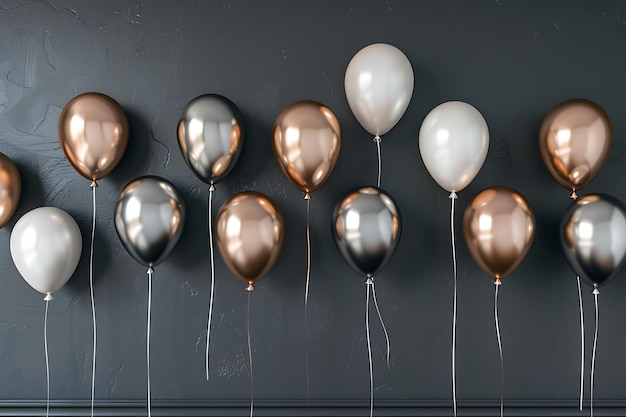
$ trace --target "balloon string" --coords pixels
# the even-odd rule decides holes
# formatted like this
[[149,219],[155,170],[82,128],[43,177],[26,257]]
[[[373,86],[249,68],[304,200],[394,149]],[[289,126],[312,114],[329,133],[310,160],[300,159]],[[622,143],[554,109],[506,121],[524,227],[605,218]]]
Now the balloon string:
[[380,147],[381,137],[377,134],[374,139],[373,139],[377,146],[378,166],[378,168],[377,187],[381,187],[381,173],[382,169],[381,154],[381,145]]
[[147,324],[146,347],[146,353],[147,375],[147,409],[148,417],[151,417],[151,391],[150,368],[150,340],[151,318],[152,291],[152,279],[153,269],[150,267],[147,272],[149,277],[148,286],[148,295],[147,318]]
[[496,284],[495,287],[494,312],[496,332],[497,336],[498,345],[500,358],[501,372],[501,388],[500,411],[500,416],[503,417],[504,391],[504,380],[503,359],[503,355],[501,339],[499,323],[498,316],[498,294],[499,284]]
[[457,310],[457,265],[456,256],[455,237],[454,220],[455,200],[458,198],[454,192],[450,195],[451,203],[451,214],[450,219],[451,235],[453,266],[453,277],[454,281],[453,298],[453,308],[452,331],[452,382],[453,408],[454,416],[456,417],[457,413],[456,386],[456,332]]
[[596,351],[598,335],[598,296],[599,292],[596,286],[593,292],[594,297],[595,315],[595,328],[593,345],[592,356],[591,372],[590,395],[590,416],[593,417],[593,413],[594,385],[595,365]]
[[387,349],[386,356],[387,367],[390,371],[390,341],[387,330],[382,317],[377,300],[375,289],[375,285],[372,277],[371,282],[372,293],[373,299],[378,316],[380,322],[384,332],[386,340],[386,347]]
[[365,318],[366,330],[366,334],[368,354],[369,365],[370,381],[370,417],[373,417],[374,392],[373,375],[373,366],[371,344],[370,333],[369,310],[370,288],[373,283],[372,279],[369,276],[366,282],[367,291],[366,292],[366,311]]
[[44,349],[45,353],[46,375],[47,392],[46,409],[46,417],[50,416],[49,415],[50,407],[50,378],[49,359],[48,348],[47,327],[48,315],[49,299],[46,299],[45,313],[44,316]]
[[309,366],[308,339],[309,339],[308,328],[308,301],[311,267],[311,251],[310,228],[310,197],[306,199],[306,229],[307,251],[307,263],[306,278],[305,291],[304,308],[305,318],[304,322],[305,338],[305,365],[306,381],[307,403],[307,408],[308,416],[310,417],[310,389]]
[[583,411],[583,404],[584,382],[584,367],[585,345],[584,317],[582,294],[580,280],[580,276],[577,275],[577,282],[579,302],[580,315],[581,335],[581,360],[580,383],[580,392],[579,407],[579,411]]
[[214,259],[213,235],[212,224],[212,207],[213,193],[216,189],[212,183],[209,189],[208,208],[208,221],[210,256],[211,280],[211,285],[209,306],[207,328],[206,353],[205,357],[206,375],[206,380],[209,381],[209,359],[210,337],[212,314],[214,299],[215,272]]
[[94,416],[95,392],[96,362],[97,333],[96,320],[96,315],[94,291],[94,278],[93,274],[94,258],[94,246],[96,226],[96,187],[92,185],[92,203],[93,207],[92,226],[90,250],[89,271],[90,296],[93,322],[93,345],[92,368],[91,404],[91,417]]
[[250,321],[251,291],[248,291],[247,308],[247,317],[246,321],[247,337],[248,351],[250,371],[250,417],[253,417],[254,405],[254,381],[253,372],[252,351],[251,342]]

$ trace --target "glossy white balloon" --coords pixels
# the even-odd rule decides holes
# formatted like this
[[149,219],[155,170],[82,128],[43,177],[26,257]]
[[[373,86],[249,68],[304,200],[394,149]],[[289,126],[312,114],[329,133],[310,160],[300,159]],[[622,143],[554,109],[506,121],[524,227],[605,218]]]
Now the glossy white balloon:
[[378,43],[367,46],[359,51],[351,60],[346,70],[344,82],[346,96],[352,112],[361,125],[372,135],[383,135],[393,128],[403,115],[407,108],[413,94],[414,78],[412,67],[407,57],[397,47],[382,43]]
[[438,105],[425,118],[421,126],[419,134],[419,150],[423,161],[432,178],[443,188],[451,192],[461,191],[474,179],[480,170],[486,158],[489,144],[489,133],[487,123],[479,111],[469,104],[458,101],[452,101]]
[[74,272],[79,262],[82,250],[82,238],[79,227],[73,218],[63,210],[52,207],[41,207],[28,212],[17,221],[12,231],[10,239],[10,250],[13,261],[17,269],[27,283],[36,290],[44,294],[51,294],[61,288],[70,278]]

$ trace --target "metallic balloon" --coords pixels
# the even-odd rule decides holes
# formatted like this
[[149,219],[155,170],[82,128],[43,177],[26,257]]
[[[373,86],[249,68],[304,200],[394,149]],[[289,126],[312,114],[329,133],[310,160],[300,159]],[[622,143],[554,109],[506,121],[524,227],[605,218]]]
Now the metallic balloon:
[[178,141],[184,160],[197,177],[208,184],[216,184],[228,175],[237,162],[243,146],[244,130],[243,117],[235,104],[225,97],[215,94],[209,94],[197,97],[189,102],[181,112],[177,130]]
[[363,187],[350,192],[337,204],[334,210],[332,219],[332,231],[335,242],[339,251],[348,264],[356,271],[368,277],[372,277],[380,272],[386,265],[392,257],[398,244],[401,232],[401,217],[398,209],[391,196],[378,187]]
[[117,233],[124,247],[138,262],[148,267],[154,267],[168,257],[175,247],[181,236],[185,218],[185,209],[183,200],[174,185],[162,178],[155,176],[145,176],[133,180],[123,188],[118,198],[115,209],[114,220]]
[[347,101],[353,114],[366,131],[374,135],[383,135],[393,128],[404,114],[412,97],[414,84],[414,76],[412,66],[404,53],[392,45],[381,43],[369,45],[360,50],[350,61],[345,72],[344,84]]
[[593,180],[605,164],[611,150],[613,135],[611,123],[607,113],[596,103],[582,99],[572,99],[560,103],[547,114],[541,125],[539,135],[539,147],[542,158],[548,170],[555,180],[564,187],[572,191],[572,198],[576,198],[575,191],[583,187]]
[[535,232],[535,219],[531,207],[523,196],[511,188],[503,186],[497,186],[484,190],[474,197],[465,210],[463,221],[463,231],[466,243],[473,258],[484,271],[495,278],[497,284],[501,278],[512,272],[524,258],[531,246]]
[[72,276],[79,262],[82,250],[82,238],[80,230],[76,222],[69,214],[62,210],[54,207],[41,207],[32,210],[23,215],[16,223],[11,233],[10,244],[11,256],[16,267],[26,282],[37,291],[46,294],[51,294],[61,288]]
[[72,165],[81,175],[90,180],[95,181],[108,175],[117,165],[121,159],[127,146],[129,134],[129,128],[127,116],[121,106],[110,97],[100,93],[91,92],[82,94],[75,97],[66,104],[59,117],[58,126],[59,140],[67,158]]
[[247,191],[233,195],[222,206],[217,214],[215,232],[218,249],[225,263],[232,273],[245,282],[249,284],[248,290],[253,290],[253,284],[263,278],[273,267],[281,252],[285,234],[283,216],[277,205],[268,197],[258,192],[252,191]]
[[341,146],[341,131],[339,121],[329,108],[317,102],[307,100],[293,103],[281,112],[274,125],[273,134],[273,146],[275,155],[282,170],[297,188],[306,193],[314,191],[323,185],[333,171],[339,157]]
[[18,206],[21,194],[21,178],[17,167],[13,161],[4,154],[0,153],[0,228],[5,226],[11,218]]
[[580,277],[591,286],[600,286],[607,283],[618,275],[626,262],[626,209],[618,200],[608,195],[600,194],[586,195],[579,199],[569,207],[564,214],[561,222],[560,233],[562,248],[571,266]]

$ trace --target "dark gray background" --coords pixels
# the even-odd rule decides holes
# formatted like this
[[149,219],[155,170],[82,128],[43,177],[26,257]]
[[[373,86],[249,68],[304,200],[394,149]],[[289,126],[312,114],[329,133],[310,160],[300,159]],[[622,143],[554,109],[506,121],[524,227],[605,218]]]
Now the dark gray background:
[[[126,253],[113,230],[112,213],[119,190],[133,178],[149,173],[169,178],[183,194],[189,212],[181,242],[170,258],[155,270],[152,341],[152,392],[156,403],[211,406],[226,403],[245,406],[249,398],[245,322],[246,291],[216,255],[217,280],[210,383],[204,379],[204,355],[209,288],[207,228],[207,188],[185,166],[175,138],[177,118],[186,102],[203,93],[220,93],[237,103],[248,127],[243,154],[234,171],[217,187],[215,209],[234,192],[252,189],[269,194],[284,211],[287,233],[284,249],[276,265],[252,296],[255,397],[263,404],[299,407],[306,403],[303,324],[303,292],[306,266],[305,203],[275,163],[270,141],[273,122],[280,111],[298,99],[314,99],[331,107],[343,128],[343,150],[331,179],[313,197],[311,210],[313,267],[310,301],[310,370],[312,405],[345,404],[367,407],[369,385],[364,325],[365,284],[340,257],[332,241],[329,224],[333,206],[350,188],[376,183],[376,151],[370,135],[360,127],[348,108],[343,87],[344,70],[354,54],[369,43],[384,42],[398,46],[412,62],[416,84],[409,108],[396,127],[382,138],[383,187],[395,197],[403,216],[403,235],[394,259],[377,279],[379,300],[391,339],[392,368],[386,371],[384,338],[379,326],[372,321],[377,404],[412,407],[441,406],[440,413],[451,413],[451,320],[452,298],[449,199],[428,174],[418,153],[418,130],[427,112],[445,100],[465,100],[480,110],[490,127],[490,149],[479,176],[460,195],[456,217],[459,273],[458,338],[458,397],[462,406],[487,403],[496,413],[500,384],[500,369],[493,319],[493,285],[469,256],[460,231],[463,208],[478,191],[493,185],[510,185],[526,196],[535,211],[537,236],[526,259],[501,286],[500,313],[505,360],[505,397],[509,404],[564,405],[573,416],[577,405],[580,344],[576,280],[562,253],[558,237],[560,216],[569,203],[568,193],[548,175],[538,152],[537,133],[543,116],[557,103],[575,96],[594,100],[606,109],[614,124],[615,139],[609,160],[599,176],[580,193],[604,192],[626,201],[624,174],[626,121],[624,111],[626,56],[626,1],[326,1],[304,2],[272,1],[22,1],[0,0],[0,150],[16,161],[23,177],[23,196],[14,219],[0,231],[0,399],[13,404],[45,398],[42,297],[21,279],[10,258],[8,243],[14,221],[27,211],[42,205],[61,207],[80,223],[85,249],[76,273],[51,304],[49,324],[52,398],[88,405],[91,375],[91,315],[88,286],[88,250],[91,215],[90,184],[71,168],[57,142],[57,120],[64,103],[81,92],[98,91],[110,95],[124,107],[130,119],[130,144],[117,170],[101,181],[97,196],[96,291],[99,337],[96,395],[101,404],[145,400],[145,356],[147,281],[145,270]],[[602,290],[595,395],[601,405],[620,405],[626,398],[625,272]],[[586,399],[588,395],[593,309],[590,288],[584,287],[587,334]]]

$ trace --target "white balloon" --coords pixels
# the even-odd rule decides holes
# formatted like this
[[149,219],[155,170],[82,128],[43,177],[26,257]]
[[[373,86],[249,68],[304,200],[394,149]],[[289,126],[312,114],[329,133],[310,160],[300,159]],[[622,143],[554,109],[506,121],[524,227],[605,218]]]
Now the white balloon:
[[476,177],[484,162],[487,154],[489,143],[489,131],[485,120],[479,111],[469,104],[458,101],[452,101],[438,105],[427,115],[422,124],[419,133],[419,150],[423,161],[430,174],[437,183],[447,191],[454,192],[462,190]]
[[406,56],[397,48],[388,44],[378,43],[367,46],[359,51],[351,60],[346,70],[344,82],[346,96],[350,107],[355,117],[364,128],[373,135],[383,135],[393,128],[403,115],[409,104],[413,93],[414,79],[412,67]]
[[52,207],[41,207],[28,212],[17,221],[12,231],[10,239],[10,250],[13,261],[17,269],[28,284],[36,290],[48,295],[58,290],[70,279],[78,264],[82,250],[82,238],[79,227],[73,218],[63,210]]

